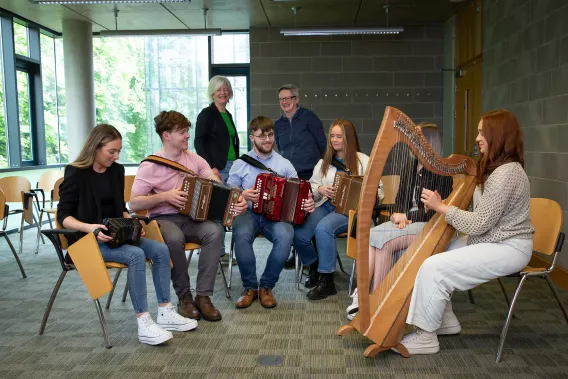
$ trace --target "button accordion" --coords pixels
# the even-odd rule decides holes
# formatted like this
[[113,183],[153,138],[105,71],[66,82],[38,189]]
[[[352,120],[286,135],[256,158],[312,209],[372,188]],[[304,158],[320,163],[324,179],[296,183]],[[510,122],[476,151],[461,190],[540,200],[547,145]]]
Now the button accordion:
[[131,218],[103,218],[103,223],[107,228],[109,230],[99,230],[113,239],[106,243],[109,247],[114,248],[118,247],[124,244],[137,245],[140,239],[142,231],[142,226],[139,220]]
[[335,197],[329,200],[336,208],[335,212],[349,216],[349,210],[357,210],[364,176],[354,176],[342,171],[337,171],[333,182],[333,186],[335,190]]
[[179,213],[187,215],[194,220],[199,221],[204,221],[208,220],[221,222],[223,226],[230,227],[235,216],[234,206],[237,204],[241,191],[237,189],[229,187],[223,184],[213,181],[196,177],[186,176],[183,181],[181,190],[187,193],[187,200],[183,207],[179,209]]
[[295,178],[289,179],[279,176],[267,173],[260,173],[256,179],[256,188],[259,192],[259,201],[252,204],[253,213],[262,214],[268,219],[274,221],[284,221],[296,225],[303,224],[306,215],[305,206],[311,188],[309,182]]

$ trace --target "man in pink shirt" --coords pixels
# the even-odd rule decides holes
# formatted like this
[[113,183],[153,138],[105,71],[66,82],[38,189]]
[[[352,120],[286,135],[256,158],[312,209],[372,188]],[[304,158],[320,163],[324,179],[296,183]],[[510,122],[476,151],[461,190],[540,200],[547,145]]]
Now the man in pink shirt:
[[[139,167],[132,189],[130,206],[133,211],[148,210],[150,218],[157,220],[163,237],[168,247],[173,265],[171,276],[174,288],[179,299],[178,312],[185,317],[196,319],[203,318],[208,321],[221,321],[221,314],[212,303],[210,297],[213,293],[215,278],[220,256],[222,233],[221,227],[213,221],[199,222],[177,212],[186,203],[186,192],[180,190],[185,173],[151,162],[143,162]],[[163,148],[154,154],[180,164],[193,171],[203,178],[219,180],[204,159],[188,150],[189,130],[191,123],[183,114],[175,111],[163,112],[154,118],[156,131],[162,140]],[[202,245],[199,260],[195,302],[191,293],[187,259],[185,253],[185,242],[193,242]],[[242,213],[248,205],[243,198],[235,208],[238,214]]]

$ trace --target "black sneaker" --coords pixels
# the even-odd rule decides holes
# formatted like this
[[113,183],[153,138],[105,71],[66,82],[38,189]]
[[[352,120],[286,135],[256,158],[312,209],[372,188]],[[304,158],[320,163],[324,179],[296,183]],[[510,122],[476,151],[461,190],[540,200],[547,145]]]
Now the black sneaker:
[[306,294],[307,298],[311,300],[319,300],[327,298],[329,296],[337,294],[337,291],[333,279],[333,273],[320,274],[319,279],[315,287]]

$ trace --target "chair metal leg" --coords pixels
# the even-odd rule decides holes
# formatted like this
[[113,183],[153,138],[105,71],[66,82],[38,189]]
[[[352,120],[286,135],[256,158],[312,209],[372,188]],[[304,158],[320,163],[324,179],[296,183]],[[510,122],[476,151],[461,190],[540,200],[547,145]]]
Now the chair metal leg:
[[568,324],[568,314],[560,298],[556,288],[555,287],[548,275],[545,275],[545,278],[555,297],[555,298],[559,305],[562,311],[567,322]]
[[500,362],[502,356],[504,344],[510,324],[512,318],[514,313],[516,303],[520,293],[520,291],[524,282],[527,278],[527,276],[522,276],[518,284],[513,298],[509,310],[504,326],[502,330],[496,359],[496,363]]
[[353,260],[353,263],[351,273],[349,279],[348,294],[346,295],[350,296],[352,292],[353,282],[355,276],[356,266],[356,260]]
[[504,287],[504,285],[501,278],[498,278],[498,281],[500,285],[501,289],[503,293],[508,307],[510,307],[511,304],[506,291]]
[[41,234],[41,225],[44,212],[42,211],[40,211],[39,218],[39,225],[37,229],[36,244],[36,249],[35,254],[38,254],[39,250],[39,243]]
[[229,258],[228,269],[228,273],[227,290],[230,291],[231,285],[232,275],[232,271],[234,252],[234,246],[235,244],[234,235],[232,234],[230,246]]
[[300,268],[300,263],[299,254],[294,254],[295,258],[295,281],[296,289],[299,290],[300,288],[301,276],[301,272],[303,268]]
[[105,347],[108,349],[112,348],[112,345],[111,345],[109,340],[108,333],[104,316],[99,300],[100,299],[95,299],[94,301],[95,305],[102,329],[105,342]]
[[51,310],[54,302],[62,283],[65,278],[67,271],[62,271],[58,280],[53,290],[48,303],[47,306],[40,328],[39,333],[39,335],[42,335],[44,331]]
[[344,268],[341,258],[338,252],[336,252],[336,255],[337,259],[341,272],[342,272],[346,275],[348,275]]
[[[32,213],[34,224],[35,222],[36,227],[38,230],[42,228],[41,227],[36,218],[35,214]],[[44,243],[45,245],[44,237],[43,239],[43,234],[40,233],[40,237],[43,245]]]
[[189,253],[187,261],[188,261],[188,266],[189,266],[191,261],[194,250],[190,250]]
[[123,293],[122,300],[120,300],[124,303],[126,300],[128,294],[128,290],[129,286],[128,288],[129,283],[128,280],[128,276],[125,284],[125,287]]
[[19,232],[20,234],[20,239],[19,254],[21,254],[23,250],[23,240],[24,222],[24,215],[22,211],[21,223]]
[[116,287],[117,282],[122,271],[122,268],[118,268],[117,271],[117,272],[113,281],[113,285],[111,290],[108,295],[107,300],[105,307],[107,310],[110,308],[110,304]]
[[468,292],[469,300],[471,304],[475,304],[475,302],[473,296],[472,290],[468,290]]
[[219,269],[220,271],[224,282],[226,295],[227,298],[231,298],[230,289],[228,286],[227,280],[222,266],[221,262],[219,262]]
[[17,254],[13,245],[7,234],[4,234],[4,236],[15,258],[22,274],[23,278],[25,278],[27,277],[24,270],[23,266],[19,258],[18,254]]
[[53,229],[53,226],[51,218],[49,213],[47,213],[48,221],[49,221],[50,229]]

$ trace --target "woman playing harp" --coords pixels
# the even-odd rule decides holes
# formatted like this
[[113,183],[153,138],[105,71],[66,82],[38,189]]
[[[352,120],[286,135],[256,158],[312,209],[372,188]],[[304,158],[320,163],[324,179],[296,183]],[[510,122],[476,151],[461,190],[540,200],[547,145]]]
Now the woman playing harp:
[[452,311],[450,297],[454,290],[468,290],[490,280],[520,271],[528,264],[532,254],[532,237],[533,229],[530,220],[530,185],[523,167],[523,145],[522,132],[515,116],[506,109],[484,114],[478,126],[478,135],[476,139],[481,155],[473,200],[473,212],[468,212],[442,203],[439,194],[426,189],[422,193],[421,200],[427,208],[444,215],[447,222],[460,232],[467,234],[467,238],[458,238],[451,243],[446,252],[435,255],[425,260],[418,273],[414,287],[407,322],[416,326],[417,330],[403,338],[401,344],[405,346],[409,354],[432,354],[439,351],[437,335],[458,333],[462,328]]
[[[444,200],[449,195],[452,189],[452,177],[438,175],[427,170],[423,166],[415,156],[409,154],[400,154],[397,160],[392,162],[391,173],[400,174],[400,183],[390,220],[371,229],[369,241],[369,276],[373,279],[372,291],[376,290],[379,285],[392,267],[398,255],[406,249],[436,212],[426,209],[420,200],[422,189],[426,188],[438,191]],[[436,125],[429,123],[421,123],[416,127],[419,127],[433,150],[436,154],[441,155],[442,151],[442,138],[440,130]],[[347,309],[347,317],[352,320],[358,310],[357,289],[353,294],[353,303]]]

